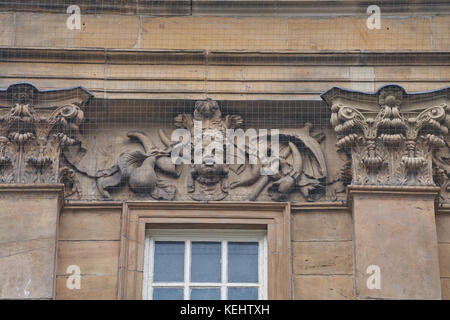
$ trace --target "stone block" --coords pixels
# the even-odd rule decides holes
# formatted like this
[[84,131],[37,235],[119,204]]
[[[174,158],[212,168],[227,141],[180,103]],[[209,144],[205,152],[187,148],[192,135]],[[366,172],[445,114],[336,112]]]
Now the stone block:
[[445,242],[450,243],[450,213],[441,213],[436,215],[436,220],[437,236],[438,242]]
[[117,275],[111,275],[102,276],[92,275],[86,275],[80,277],[80,289],[69,289],[67,286],[67,276],[57,276],[56,281],[56,299],[59,300],[115,300],[117,296]]
[[342,210],[337,211],[309,211],[294,213],[293,218],[292,241],[322,241],[345,240],[352,240],[352,222],[350,213]]
[[353,271],[352,244],[351,240],[343,242],[293,242],[293,270],[294,274],[347,274],[352,275]]
[[63,210],[60,219],[60,229],[59,240],[120,240],[120,224],[121,214],[120,210],[105,210],[101,212],[97,210],[84,210]]
[[[356,292],[357,298],[366,299],[378,298],[391,299],[441,299],[441,294],[434,203],[437,188],[391,187],[385,187],[353,186],[349,192],[353,197],[353,207],[354,227]],[[373,271],[367,271],[369,266],[375,266],[379,267],[380,288],[370,288],[367,284],[368,277],[376,277]]]
[[66,275],[67,268],[71,265],[76,265],[80,267],[81,273],[83,275],[100,275],[117,274],[118,270],[119,249],[120,243],[119,241],[60,241],[58,251],[58,264],[57,275]]
[[0,188],[0,299],[54,299],[54,290],[56,246],[58,230],[58,222],[62,185],[47,186],[49,185],[41,185],[28,186],[22,185],[3,185]]
[[299,300],[349,300],[354,298],[353,289],[353,277],[344,275],[326,275],[322,276],[312,275],[296,275],[294,278],[294,299]]
[[142,48],[177,49],[225,50],[268,50],[279,50],[286,49],[286,20],[277,18],[227,18],[217,17],[213,18],[209,17],[183,17],[161,18],[148,17],[142,19]]
[[347,51],[356,50],[384,50],[388,51],[403,50],[430,50],[431,37],[430,26],[430,20],[426,18],[418,17],[404,19],[394,18],[381,19],[381,28],[371,30],[367,28],[366,23],[367,18],[345,17],[325,18],[292,18],[288,20],[288,28],[289,32],[288,45],[288,49],[293,50],[305,50],[309,51],[328,50],[343,50]]

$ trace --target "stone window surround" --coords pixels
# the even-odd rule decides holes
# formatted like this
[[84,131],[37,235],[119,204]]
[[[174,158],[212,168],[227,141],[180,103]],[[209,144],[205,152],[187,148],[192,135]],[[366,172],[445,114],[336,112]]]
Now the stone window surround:
[[268,257],[268,300],[281,299],[288,300],[292,298],[291,281],[291,235],[290,224],[291,216],[290,203],[256,203],[214,202],[203,203],[181,202],[125,202],[123,211],[121,233],[121,246],[119,262],[119,282],[118,299],[142,299],[145,237],[146,228],[190,229],[188,228],[223,229],[267,229]]

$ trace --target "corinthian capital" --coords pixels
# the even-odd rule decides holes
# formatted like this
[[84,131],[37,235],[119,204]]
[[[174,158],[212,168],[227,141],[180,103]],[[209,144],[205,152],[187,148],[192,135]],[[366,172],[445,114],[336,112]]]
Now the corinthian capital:
[[433,178],[434,169],[433,156],[434,152],[441,148],[448,148],[446,141],[450,124],[450,87],[428,92],[408,93],[399,85],[386,85],[374,93],[357,92],[335,87],[324,93],[322,97],[331,109],[331,117],[330,122],[337,135],[336,145],[339,151],[347,153],[351,159],[352,184],[359,185],[435,185]]
[[79,132],[79,127],[84,118],[83,110],[93,95],[82,87],[41,91],[31,84],[27,83],[18,83],[10,85],[6,90],[0,90],[0,183],[56,183],[60,182],[59,174],[60,170],[60,156],[65,147],[77,143]]

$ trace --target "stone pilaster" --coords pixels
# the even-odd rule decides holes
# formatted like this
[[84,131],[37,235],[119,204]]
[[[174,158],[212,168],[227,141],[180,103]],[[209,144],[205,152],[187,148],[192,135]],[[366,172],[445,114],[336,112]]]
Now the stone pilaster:
[[16,83],[4,90],[0,90],[0,299],[53,299],[55,295],[55,278],[59,215],[65,190],[72,193],[75,184],[73,170],[63,165],[62,154],[68,147],[78,144],[79,127],[84,118],[83,110],[93,95],[81,87],[56,90],[41,91],[29,83]]
[[25,185],[17,184],[7,185],[0,183],[0,299],[53,299],[55,295],[55,283],[56,257],[59,215],[62,202],[64,186],[60,184],[47,185],[43,184]]
[[432,187],[349,186],[349,194],[352,204],[354,246],[355,298],[363,299],[441,299],[440,277],[434,203],[440,188]]
[[430,92],[408,94],[402,87],[395,85],[386,85],[373,94],[352,91],[334,87],[321,96],[331,108],[331,123],[337,135],[337,149],[348,156],[347,167],[351,173],[351,183],[348,187],[353,214],[355,297],[361,299],[441,299],[441,294],[435,215],[435,204],[440,188],[435,183],[442,185],[435,173],[439,171],[439,165],[434,156],[436,150],[449,147],[446,140],[450,123],[450,88]]

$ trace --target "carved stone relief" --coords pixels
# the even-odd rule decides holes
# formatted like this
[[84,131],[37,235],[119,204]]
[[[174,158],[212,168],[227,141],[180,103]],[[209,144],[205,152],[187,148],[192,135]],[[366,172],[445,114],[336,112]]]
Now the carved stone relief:
[[[111,128],[106,128],[97,144],[98,137],[80,131],[87,105],[93,95],[82,88],[40,91],[29,83],[17,83],[0,92],[0,183],[63,183],[66,188],[66,197],[83,198],[88,194],[90,198],[105,199],[128,197],[140,199],[214,201],[224,200],[241,201],[298,201],[339,200],[349,184],[372,185],[440,185],[442,201],[447,201],[449,191],[450,157],[448,137],[448,128],[450,124],[449,89],[413,94],[406,93],[404,89],[395,85],[386,86],[371,94],[334,88],[321,95],[331,108],[331,124],[336,134],[336,145],[340,160],[329,147],[335,135],[327,128],[326,149],[323,145],[325,134],[316,130],[310,122],[293,129],[280,128],[267,136],[267,157],[258,153],[256,162],[250,162],[252,140],[246,139],[243,147],[227,134],[229,130],[252,130],[244,125],[244,119],[239,115],[224,115],[218,102],[210,99],[197,101],[192,113],[180,113],[175,118],[172,131],[178,128],[189,132],[192,139],[187,143],[169,139],[169,131],[163,124],[149,129],[143,121],[134,131],[128,131],[129,124],[123,123],[121,133],[110,134]],[[200,150],[205,155],[218,134],[224,151],[233,146],[244,162],[216,162],[204,156],[201,162],[194,161],[198,147],[195,123],[200,124]],[[175,163],[171,157],[173,149],[189,150],[194,158],[182,163]],[[278,150],[279,167],[276,172],[262,174],[269,165],[266,158]],[[117,143],[103,142],[115,135]],[[335,161],[331,173],[326,161]],[[256,137],[258,142],[262,135],[261,130]],[[329,157],[336,160],[326,159],[324,149]]]
[[29,83],[17,83],[0,92],[0,183],[35,183],[40,184],[57,183],[66,179],[62,177],[68,169],[63,168],[60,161],[61,153],[69,146],[77,144],[77,138],[80,133],[79,127],[84,118],[83,109],[93,95],[81,87],[68,89],[40,91]]
[[239,175],[239,179],[231,183],[231,188],[236,188],[242,186],[248,185],[252,186],[246,200],[251,201],[256,200],[264,188],[268,185],[267,191],[270,197],[274,201],[287,201],[291,193],[299,191],[305,201],[316,201],[324,195],[327,175],[327,168],[324,154],[320,146],[320,142],[324,137],[321,133],[314,137],[309,134],[313,124],[307,123],[306,126],[298,130],[291,130],[281,129],[276,140],[279,145],[270,144],[268,148],[271,150],[275,147],[279,149],[280,168],[275,174],[261,175],[261,168],[265,164],[246,165],[250,167],[244,174]]
[[[156,147],[151,140],[145,133],[132,131],[128,133],[128,138],[135,139],[144,147],[144,152],[137,150],[133,152],[121,154],[115,165],[110,168],[97,172],[97,186],[102,196],[107,199],[111,199],[111,195],[106,189],[127,183],[130,189],[138,193],[145,193],[150,194],[152,198],[159,200],[173,200],[175,196],[176,190],[175,186],[171,185],[166,181],[160,178],[156,173],[158,170],[164,173],[177,177],[181,174],[179,166],[173,164],[170,157],[171,151],[171,147],[168,143],[165,149],[160,149]],[[162,141],[167,141],[167,139],[162,139]],[[163,135],[162,130],[159,134]]]
[[[181,128],[188,129],[194,139],[192,141],[191,150],[195,153],[195,143],[199,143],[203,153],[209,144],[213,143],[216,137],[209,137],[209,139],[201,139],[209,132],[218,134],[223,142],[227,129],[235,129],[243,126],[243,119],[237,115],[229,115],[223,117],[218,103],[212,100],[196,101],[194,115],[186,114],[180,114],[175,119],[175,126]],[[193,164],[189,165],[188,174],[186,185],[188,194],[191,199],[200,201],[215,200],[221,200],[228,196],[228,180],[229,166],[224,163],[214,163],[213,159],[204,156],[201,164]],[[196,141],[196,136],[194,130],[194,121],[201,122],[200,141]]]
[[[236,140],[230,141],[227,130],[244,128],[244,121],[240,115],[222,115],[218,101],[208,100],[196,101],[193,114],[182,113],[175,117],[174,127],[184,129],[194,138],[189,140],[187,148],[193,154],[197,153],[196,142],[204,156],[201,163],[196,162],[191,158],[188,163],[174,165],[170,152],[175,148],[181,149],[185,142],[171,141],[163,130],[159,130],[158,144],[151,141],[156,137],[142,132],[128,132],[128,137],[138,141],[143,146],[144,152],[138,150],[121,154],[113,166],[98,171],[94,174],[100,194],[107,199],[111,198],[110,190],[125,185],[136,194],[148,194],[155,199],[174,200],[177,187],[192,200],[203,201],[217,201],[226,199],[231,190],[243,188],[247,194],[242,200],[255,201],[264,189],[273,201],[287,201],[291,193],[298,191],[307,202],[317,200],[324,195],[327,173],[325,158],[320,143],[324,138],[323,134],[310,135],[311,123],[298,130],[281,130],[276,135],[276,145],[269,139],[267,148],[271,154],[276,146],[280,151],[280,166],[275,174],[261,175],[262,169],[266,166],[259,155],[257,163],[249,164],[249,146],[250,140],[246,140],[243,152],[245,158],[243,163],[237,164],[223,160],[219,163],[208,157],[205,152],[214,141],[221,141],[223,150],[227,150],[230,144],[237,148]],[[199,132],[195,133],[195,121],[200,124]],[[219,135],[221,140],[215,140],[211,133]],[[180,184],[173,179],[184,179]],[[161,178],[161,175],[167,176],[168,180]],[[196,141],[199,133],[201,141]],[[162,144],[163,148],[155,147]]]
[[449,88],[432,92],[409,94],[401,87],[396,85],[389,85],[381,88],[374,94],[355,92],[339,88],[333,88],[321,96],[331,108],[331,123],[337,135],[337,141],[336,145],[339,151],[349,155],[352,180],[350,184],[361,185],[435,185],[435,183],[446,186],[447,175],[445,166],[448,159],[448,146],[446,138],[450,124],[450,117]]

